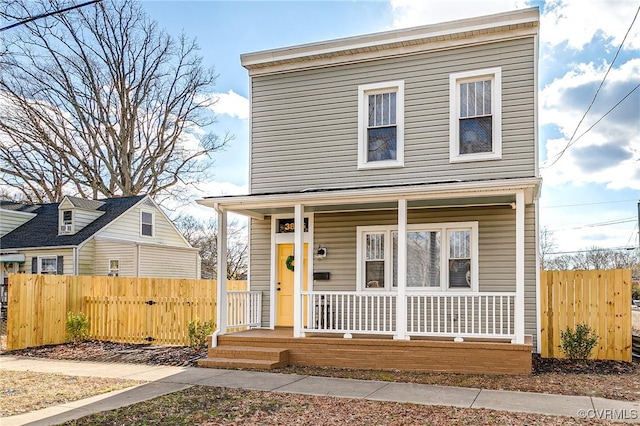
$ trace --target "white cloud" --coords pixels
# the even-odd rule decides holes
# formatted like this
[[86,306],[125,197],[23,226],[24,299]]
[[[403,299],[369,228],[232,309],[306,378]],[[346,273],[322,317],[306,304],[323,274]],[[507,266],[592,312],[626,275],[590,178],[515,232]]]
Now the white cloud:
[[215,102],[210,108],[217,114],[229,115],[231,117],[245,120],[249,118],[249,103],[248,99],[236,93],[232,90],[230,90],[226,93],[218,93],[214,94],[213,98]]
[[430,24],[455,20],[509,11],[524,7],[527,7],[528,2],[521,0],[488,0],[484,1],[470,0],[457,0],[453,2],[450,0],[390,0],[394,16],[393,28],[403,28]]
[[[592,64],[580,64],[574,70],[555,80],[541,91],[540,98],[541,113],[540,117],[541,125],[554,125],[563,137],[546,140],[547,158],[551,160],[543,164],[542,173],[546,183],[554,185],[572,182],[577,184],[600,183],[612,189],[631,188],[640,190],[640,121],[637,114],[640,109],[640,90],[637,90],[616,109],[579,140],[551,167],[551,163],[566,145],[588,105],[604,74],[606,65],[599,67]],[[640,80],[640,59],[633,59],[611,70],[596,102],[576,134],[576,138],[584,132],[629,92]]]
[[[565,42],[570,48],[579,50],[591,42],[596,34],[600,33],[613,46],[617,47],[622,41],[626,31],[631,23],[638,7],[637,0],[551,0],[546,2],[541,19],[541,42],[555,46]],[[625,42],[625,48],[640,48],[640,25],[636,22]]]

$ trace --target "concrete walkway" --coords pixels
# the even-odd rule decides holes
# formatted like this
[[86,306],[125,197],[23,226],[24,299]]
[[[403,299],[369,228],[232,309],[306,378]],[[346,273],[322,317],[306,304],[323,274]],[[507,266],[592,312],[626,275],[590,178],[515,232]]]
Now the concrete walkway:
[[1,356],[0,361],[0,370],[27,371],[83,376],[128,379],[150,382],[138,386],[32,412],[0,419],[2,426],[23,425],[44,425],[57,424],[84,416],[125,406],[197,385],[248,389],[290,393],[412,403],[428,405],[441,405],[471,408],[483,408],[499,410],[615,420],[640,423],[640,402],[628,402],[581,396],[570,396],[428,385],[320,377],[248,371],[139,365],[127,364],[53,360],[23,357]]

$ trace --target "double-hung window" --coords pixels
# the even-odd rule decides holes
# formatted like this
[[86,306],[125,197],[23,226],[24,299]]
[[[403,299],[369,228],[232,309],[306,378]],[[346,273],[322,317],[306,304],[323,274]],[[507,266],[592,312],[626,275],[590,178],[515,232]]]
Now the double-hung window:
[[401,167],[404,163],[404,81],[394,81],[390,82],[361,85],[358,88],[359,103],[358,164],[358,169],[390,167]]
[[[478,222],[465,222],[463,223],[415,224],[407,225],[407,289],[444,291],[451,290],[459,290],[476,291],[478,284]],[[364,290],[395,290],[398,285],[398,233],[396,227],[378,226],[358,227],[357,253],[359,258],[357,271],[358,288]]]
[[112,276],[116,277],[119,276],[119,259],[109,259],[108,263],[109,265],[108,276]]
[[502,155],[501,124],[501,67],[453,74],[450,75],[450,162],[458,162],[500,159]]
[[153,212],[141,211],[141,236],[154,236],[154,225],[155,225],[154,221],[155,217]]

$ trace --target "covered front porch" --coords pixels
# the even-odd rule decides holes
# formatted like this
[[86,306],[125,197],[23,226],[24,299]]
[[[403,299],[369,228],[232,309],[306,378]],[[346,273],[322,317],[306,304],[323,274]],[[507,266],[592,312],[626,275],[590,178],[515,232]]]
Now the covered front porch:
[[529,337],[524,344],[513,344],[508,340],[476,341],[454,342],[449,339],[440,339],[419,337],[411,340],[396,340],[388,336],[375,335],[356,335],[351,339],[343,339],[334,334],[314,333],[301,338],[293,338],[293,328],[278,328],[272,329],[254,329],[217,336],[217,346],[209,349],[207,358],[199,361],[198,366],[217,368],[247,368],[272,369],[287,365],[359,369],[465,373],[472,374],[531,374],[531,342]]
[[[218,328],[212,338],[212,353],[240,342],[245,346],[265,347],[282,345],[290,353],[288,362],[295,365],[325,365],[362,368],[399,368],[449,371],[437,366],[436,359],[447,360],[456,371],[470,371],[466,364],[482,365],[485,372],[500,370],[505,358],[516,359],[521,368],[505,367],[512,372],[525,373],[530,371],[532,339],[525,331],[525,282],[530,282],[529,292],[535,293],[535,281],[525,277],[525,210],[537,197],[539,179],[521,179],[508,181],[451,183],[314,191],[210,198],[199,202],[216,210],[220,228],[218,246],[219,271],[226,271],[226,224],[228,211],[252,217],[252,241],[270,241],[259,248],[253,242],[248,292],[224,291],[226,277],[218,276]],[[330,346],[333,361],[319,360],[306,364],[305,351],[327,354]],[[283,312],[290,306],[291,327],[281,329]],[[291,296],[284,297],[287,276],[292,277]],[[420,272],[414,265],[421,259],[428,263]],[[483,357],[491,361],[492,369],[477,360]],[[301,267],[294,267],[292,259],[304,259]],[[493,239],[500,239],[499,250],[493,250]],[[291,232],[278,233],[284,222]],[[290,255],[280,249],[286,244],[292,248]],[[496,279],[491,271],[493,267],[502,271]],[[341,223],[353,219],[364,226]],[[416,251],[429,252],[420,258]],[[262,328],[238,333],[245,328]],[[278,330],[286,330],[287,336],[278,334]]]

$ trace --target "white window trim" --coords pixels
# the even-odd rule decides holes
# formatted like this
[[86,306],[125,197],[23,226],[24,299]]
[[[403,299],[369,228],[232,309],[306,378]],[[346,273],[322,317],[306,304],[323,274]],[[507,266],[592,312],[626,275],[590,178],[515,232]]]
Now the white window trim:
[[[119,276],[120,268],[120,259],[108,259],[107,264],[107,275],[110,276]],[[112,270],[111,267],[111,262],[114,261],[118,262],[118,264],[117,275],[111,275]]]
[[[75,213],[73,209],[64,209],[59,212],[59,218],[60,216],[59,225],[59,235],[64,235],[73,234],[75,230]],[[71,220],[69,224],[65,223],[64,217],[64,213],[67,212],[71,212]],[[68,231],[62,231],[62,226],[64,226],[65,225],[70,225],[70,230]]]
[[57,263],[58,257],[56,256],[38,256],[37,259],[38,264],[37,266],[38,274],[42,274],[42,261],[45,259],[51,259],[55,260],[56,264],[56,270],[53,274],[53,275],[57,275],[58,267]]
[[[416,231],[440,231],[443,242],[441,242],[441,250],[440,287],[406,287],[407,292],[479,292],[479,276],[478,221],[471,222],[459,222],[427,223],[407,225],[407,232]],[[362,292],[385,291],[393,291],[393,275],[392,232],[397,231],[397,225],[379,226],[360,226],[356,227],[357,242],[356,253],[357,264],[356,269],[357,291]],[[471,229],[471,279],[470,288],[449,288],[448,281],[448,268],[443,267],[448,259],[449,247],[448,231]],[[367,289],[364,285],[364,255],[365,245],[364,241],[365,235],[371,233],[385,233],[385,288]]]
[[[394,81],[362,85],[358,85],[358,169],[396,168],[404,166],[404,80]],[[393,91],[396,91],[396,160],[375,161],[367,162],[367,139],[368,105],[367,96],[371,94]]]
[[[493,160],[502,159],[502,86],[501,67],[491,68],[450,74],[450,92],[449,96],[450,102],[450,163]],[[493,151],[485,153],[460,154],[459,149],[459,122],[460,100],[459,87],[461,83],[479,80],[489,78],[493,81],[491,90],[492,96],[491,104],[492,108],[492,145]]]
[[[140,236],[143,237],[147,238],[151,238],[155,237],[156,232],[156,222],[155,220],[156,216],[154,211],[150,210],[141,210],[140,213],[140,229],[139,227]],[[151,235],[147,235],[143,234],[143,213],[151,214],[152,220],[151,218],[151,222],[152,230]]]

